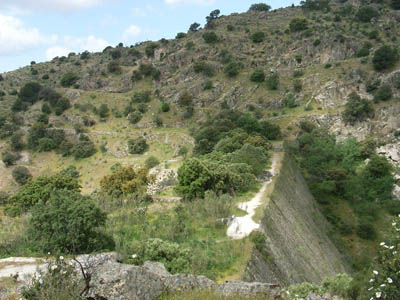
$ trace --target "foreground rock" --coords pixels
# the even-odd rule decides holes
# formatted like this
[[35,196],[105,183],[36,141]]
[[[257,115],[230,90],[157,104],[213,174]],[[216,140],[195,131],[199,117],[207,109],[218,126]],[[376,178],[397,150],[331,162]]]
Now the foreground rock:
[[91,288],[88,296],[96,299],[104,297],[109,300],[149,300],[156,299],[164,293],[171,293],[183,291],[198,290],[212,290],[224,296],[237,295],[248,297],[255,296],[261,296],[270,299],[280,299],[280,289],[278,285],[263,283],[248,283],[240,281],[232,281],[219,284],[203,276],[199,276],[184,274],[171,275],[161,263],[147,262],[142,266],[137,266],[122,264],[115,262],[109,262],[98,267],[92,277],[91,284]]

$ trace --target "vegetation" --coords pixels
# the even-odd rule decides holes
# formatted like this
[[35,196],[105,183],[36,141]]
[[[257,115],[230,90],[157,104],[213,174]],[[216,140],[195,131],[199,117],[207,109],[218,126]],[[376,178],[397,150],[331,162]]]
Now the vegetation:
[[203,35],[203,37],[204,41],[208,44],[213,44],[217,42],[218,41],[218,37],[215,32],[211,31],[207,32],[206,31]]
[[150,169],[160,164],[159,160],[154,156],[150,156],[150,157],[146,159],[145,163],[145,167],[148,169]]
[[250,8],[248,9],[251,11],[253,11],[268,12],[271,8],[272,7],[267,4],[263,3],[260,3],[256,4],[252,4]]
[[352,92],[349,96],[343,113],[343,117],[344,121],[349,123],[353,123],[357,121],[361,121],[373,115],[374,111],[372,104],[368,100],[364,99],[361,98],[356,92]]
[[19,185],[23,185],[27,183],[28,181],[32,176],[27,168],[23,166],[19,166],[15,168],[14,168],[12,172],[12,175],[14,179]]
[[70,87],[74,85],[79,79],[79,77],[76,73],[70,72],[68,72],[63,75],[60,82],[61,86],[66,87]]
[[129,150],[128,150],[130,154],[143,154],[148,148],[148,146],[145,138],[141,137],[139,137],[135,139],[130,139],[128,142],[128,146]]
[[301,18],[296,18],[292,19],[289,25],[289,27],[292,32],[296,32],[303,31],[307,29],[308,29],[308,23],[307,19]]
[[399,59],[399,57],[397,49],[387,45],[385,45],[381,47],[374,53],[373,61],[373,65],[376,71],[383,71],[388,69],[394,66],[395,64]]
[[364,5],[360,7],[356,14],[356,18],[357,17],[359,21],[364,22],[370,22],[372,18],[374,18],[378,16],[378,13],[372,6]]

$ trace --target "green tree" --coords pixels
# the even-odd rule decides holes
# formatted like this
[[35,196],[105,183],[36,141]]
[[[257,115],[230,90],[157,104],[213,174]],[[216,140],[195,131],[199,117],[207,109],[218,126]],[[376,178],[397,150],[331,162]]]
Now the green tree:
[[268,12],[271,8],[272,7],[265,3],[259,3],[257,4],[252,4],[249,9],[249,11],[253,11]]
[[83,196],[77,192],[66,190],[58,190],[51,193],[50,197],[46,204],[39,202],[32,210],[32,215],[29,221],[28,230],[30,238],[43,253],[52,252],[70,253],[74,254],[81,253],[85,253],[107,249],[113,250],[114,244],[111,238],[105,235],[102,231],[107,219],[107,215],[87,196]]
[[66,87],[70,87],[76,83],[79,79],[79,77],[76,73],[72,72],[66,72],[62,77],[60,81],[61,85],[61,86]]
[[39,83],[35,82],[29,82],[22,87],[19,92],[18,97],[20,101],[25,102],[31,104],[33,104],[39,100],[39,94],[42,88],[42,87]]
[[209,32],[205,32],[203,35],[203,37],[204,41],[208,44],[213,44],[217,42],[218,41],[218,37],[215,32],[211,31]]
[[22,139],[24,135],[23,134],[22,132],[16,132],[11,136],[10,141],[10,143],[11,149],[15,151],[19,151],[23,149],[24,147],[24,143]]
[[257,69],[251,74],[250,79],[252,82],[256,82],[259,83],[265,81],[265,74],[263,69]]
[[307,29],[308,29],[308,23],[307,19],[303,18],[295,18],[293,19],[292,19],[289,25],[290,31],[295,32],[303,31]]
[[145,52],[147,57],[152,58],[150,57],[154,57],[155,49],[156,49],[160,46],[156,43],[152,43],[148,44],[145,48]]
[[15,162],[19,159],[19,155],[17,153],[13,153],[9,151],[6,151],[2,153],[2,160],[6,167],[8,167],[15,164]]
[[155,156],[151,156],[147,158],[145,162],[145,167],[148,169],[154,168],[155,166],[159,165],[160,162],[159,161]]
[[101,104],[99,110],[98,109],[98,113],[100,117],[101,118],[107,118],[109,115],[109,111],[110,111],[107,104]]
[[168,112],[170,109],[170,105],[168,103],[164,102],[161,104],[161,111],[164,112]]
[[108,63],[107,68],[108,72],[114,74],[121,74],[122,72],[122,70],[120,66],[118,61],[112,61]]
[[75,144],[71,150],[71,154],[73,155],[76,160],[81,159],[89,157],[93,155],[97,152],[96,148],[93,142],[89,140],[82,140]]
[[194,32],[198,31],[200,26],[200,24],[196,22],[192,24],[191,24],[189,28],[189,31]]
[[396,64],[399,59],[399,57],[397,49],[388,45],[385,45],[381,47],[374,53],[373,61],[373,65],[376,71],[383,71],[388,69],[392,67]]
[[116,170],[110,175],[103,177],[100,182],[100,186],[102,191],[110,195],[114,195],[119,196],[123,194],[128,194],[135,193],[142,194],[146,192],[147,185],[150,181],[148,174],[148,170],[143,168],[134,170],[131,166],[128,167],[121,167]]
[[280,81],[279,78],[279,73],[275,72],[266,78],[266,82],[268,89],[273,90],[278,90]]
[[224,72],[228,77],[233,78],[237,76],[239,74],[240,70],[240,65],[236,62],[232,61],[225,66],[224,71]]
[[400,10],[400,1],[398,0],[392,0],[391,3],[391,7],[396,10]]
[[356,17],[362,22],[370,22],[372,18],[374,18],[378,16],[379,15],[377,11],[371,6],[367,5],[364,5],[360,7],[356,14]]
[[19,167],[14,168],[12,172],[12,175],[14,179],[19,185],[23,185],[27,183],[28,181],[32,176],[28,169],[26,167],[22,166],[17,166]]
[[135,139],[130,139],[128,142],[128,150],[130,154],[142,154],[148,149],[148,145],[145,138],[141,137],[139,137]]
[[255,43],[260,43],[264,41],[265,37],[265,33],[260,31],[256,32],[251,35],[251,40]]
[[371,103],[366,99],[362,99],[356,92],[352,92],[349,96],[347,101],[345,105],[345,109],[342,115],[345,122],[351,123],[355,123],[357,121],[361,121],[369,117],[373,114],[374,110]]

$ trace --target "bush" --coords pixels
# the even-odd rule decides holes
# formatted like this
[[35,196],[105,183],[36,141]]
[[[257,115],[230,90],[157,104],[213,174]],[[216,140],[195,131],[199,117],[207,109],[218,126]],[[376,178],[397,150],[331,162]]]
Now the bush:
[[185,157],[186,159],[186,155],[187,155],[189,151],[187,147],[186,146],[182,146],[182,148],[181,146],[178,152],[178,155],[181,156]]
[[14,168],[12,172],[12,175],[14,179],[19,185],[23,185],[27,183],[28,181],[32,176],[28,169],[26,167],[22,166],[17,166],[19,167]]
[[176,35],[176,39],[181,39],[186,37],[186,33],[182,32],[181,32]]
[[361,121],[369,117],[373,114],[374,110],[371,103],[366,99],[362,99],[356,92],[352,92],[349,96],[347,103],[345,105],[345,109],[343,113],[343,117],[344,121],[350,123],[354,123],[357,121]]
[[232,61],[226,65],[224,69],[224,73],[229,77],[231,78],[235,77],[239,74],[240,70],[240,65],[236,62]]
[[271,8],[272,7],[267,4],[263,3],[260,3],[256,4],[252,4],[250,8],[249,7],[249,11],[253,11],[268,12]]
[[213,66],[203,61],[199,61],[195,63],[193,68],[196,73],[203,73],[205,76],[212,77],[215,73]]
[[179,106],[184,107],[191,106],[193,102],[193,95],[187,91],[184,91],[184,92],[180,94],[178,101]]
[[383,101],[387,101],[391,99],[393,95],[393,93],[390,85],[386,84],[385,84],[378,89],[375,94],[374,99],[375,102]]
[[108,175],[102,178],[100,182],[100,186],[102,191],[110,195],[114,195],[119,196],[123,194],[128,194],[137,193],[141,194],[146,192],[147,186],[150,180],[148,176],[148,169],[138,169],[136,170],[129,166],[130,167],[120,167],[114,171],[111,175]]
[[148,145],[145,138],[141,137],[139,137],[135,139],[130,139],[128,142],[128,150],[130,154],[143,154],[148,149]]
[[260,31],[258,32],[256,32],[251,35],[251,40],[255,43],[260,43],[264,41],[265,37],[265,33]]
[[250,79],[253,82],[258,82],[258,83],[266,81],[265,80],[265,74],[263,69],[257,69],[251,74]]
[[121,56],[121,51],[117,49],[116,49],[112,51],[110,51],[110,55],[112,58],[112,59],[116,60],[114,59],[119,59]]
[[179,273],[189,272],[191,265],[191,249],[183,247],[176,243],[161,240],[162,239],[155,239],[149,239],[143,243],[142,242],[137,250],[137,257],[134,262],[139,265],[143,264],[146,261],[155,261],[163,263],[168,271],[172,273],[172,274]]
[[150,58],[150,57],[154,57],[155,48],[156,50],[159,47],[157,43],[151,43],[147,45],[145,49],[146,56]]
[[42,87],[39,83],[35,82],[30,82],[26,84],[20,89],[20,90],[18,97],[20,101],[25,102],[32,104],[39,100],[39,94],[42,88]]
[[301,91],[303,87],[302,82],[299,80],[295,80],[293,83],[293,90],[297,93],[301,92]]
[[11,136],[10,141],[10,143],[11,149],[15,151],[19,151],[23,149],[24,145],[22,138],[23,137],[23,133],[21,132],[16,132]]
[[362,219],[361,223],[358,225],[357,230],[357,235],[361,238],[367,240],[375,240],[376,236],[377,235],[373,225],[369,219]]
[[372,18],[374,18],[378,16],[378,12],[371,6],[365,5],[360,7],[356,14],[356,18],[357,17],[359,21],[364,22],[370,22]]
[[127,118],[130,123],[133,124],[137,124],[142,119],[143,115],[139,111],[135,111],[131,113],[129,113]]
[[8,167],[15,164],[15,162],[19,159],[19,155],[16,153],[12,153],[8,151],[6,151],[2,153],[2,160],[6,167]]
[[303,31],[307,29],[308,29],[308,23],[307,19],[301,18],[295,18],[293,19],[292,19],[289,25],[290,31],[295,32]]
[[117,74],[121,74],[122,72],[122,70],[118,62],[116,61],[112,61],[107,65],[107,69],[109,73]]
[[85,253],[107,249],[111,250],[115,247],[111,238],[102,233],[101,229],[105,226],[107,215],[87,196],[83,196],[77,192],[65,190],[58,190],[51,193],[50,197],[46,204],[39,202],[32,210],[32,215],[29,221],[28,231],[30,238],[43,253],[51,252],[70,253],[74,254],[79,253]]
[[164,112],[169,112],[170,110],[170,105],[168,103],[164,102],[161,104],[161,111]]
[[91,156],[97,152],[96,148],[93,142],[89,140],[87,141],[80,141],[74,145],[72,149],[71,148],[71,153],[74,157],[76,159],[81,159],[86,158]]
[[43,137],[38,140],[38,146],[36,147],[37,151],[42,152],[47,152],[52,150],[56,148],[57,146],[53,140],[47,137]]
[[399,57],[397,49],[393,47],[386,45],[385,45],[381,47],[374,53],[373,61],[373,65],[375,69],[375,70],[380,71],[386,70],[394,66],[399,59]]
[[205,42],[209,44],[213,44],[217,42],[218,41],[218,37],[215,32],[211,31],[210,32],[206,32],[203,34],[203,38]]
[[279,74],[276,72],[271,75],[267,77],[266,82],[268,89],[273,90],[278,90],[279,86]]
[[203,86],[203,90],[209,90],[213,89],[214,85],[213,87],[213,82],[212,80],[208,80],[204,82]]
[[79,79],[79,76],[76,74],[72,72],[68,72],[63,75],[60,82],[62,87],[70,87],[76,83]]
[[160,164],[159,160],[154,156],[150,156],[150,157],[146,159],[145,163],[145,167],[148,169],[150,169]]
[[398,0],[392,0],[391,3],[391,7],[396,10],[400,10],[400,1]]
[[189,28],[189,31],[195,32],[199,30],[200,24],[196,22],[194,23],[192,23]]

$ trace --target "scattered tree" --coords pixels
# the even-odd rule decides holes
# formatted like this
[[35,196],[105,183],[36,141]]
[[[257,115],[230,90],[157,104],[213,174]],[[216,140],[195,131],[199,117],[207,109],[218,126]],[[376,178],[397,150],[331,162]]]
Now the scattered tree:
[[19,167],[14,168],[12,172],[12,175],[14,179],[19,185],[23,185],[27,183],[28,181],[32,176],[28,169],[26,167],[22,166],[17,166]]
[[254,11],[267,12],[271,9],[271,6],[267,5],[269,4],[264,3],[260,3],[256,4],[252,4],[250,8],[249,9],[250,11]]
[[388,69],[392,67],[396,64],[399,59],[399,57],[397,49],[393,47],[386,45],[385,45],[376,50],[376,51],[373,58],[373,65],[376,71],[383,71]]

